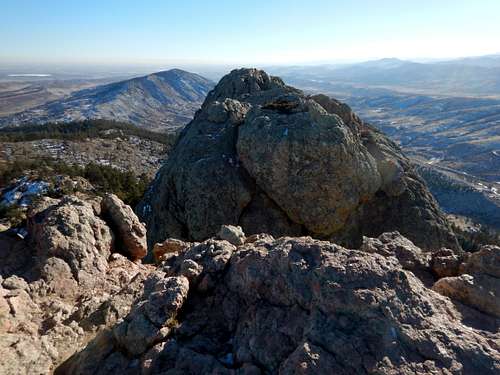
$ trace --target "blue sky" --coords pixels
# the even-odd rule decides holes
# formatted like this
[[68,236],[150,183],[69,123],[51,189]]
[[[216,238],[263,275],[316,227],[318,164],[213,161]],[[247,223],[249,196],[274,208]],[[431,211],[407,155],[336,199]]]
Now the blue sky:
[[308,63],[361,60],[386,57],[413,58],[443,58],[494,53],[500,53],[500,0],[320,0],[255,0],[251,1],[201,0],[163,1],[153,0],[0,0],[0,61],[12,63],[107,63],[111,64],[190,63],[245,63],[270,64]]

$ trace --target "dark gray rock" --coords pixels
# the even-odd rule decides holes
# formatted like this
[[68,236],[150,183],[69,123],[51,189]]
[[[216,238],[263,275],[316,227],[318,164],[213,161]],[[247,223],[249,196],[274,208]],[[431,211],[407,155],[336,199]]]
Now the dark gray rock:
[[183,131],[170,157],[158,173],[143,201],[138,208],[139,214],[148,227],[148,243],[150,247],[170,237],[200,241],[216,234],[222,224],[240,225],[247,234],[266,233],[278,236],[307,234],[317,238],[332,239],[353,247],[361,246],[363,235],[375,237],[386,231],[398,231],[425,250],[436,250],[444,246],[451,248],[459,247],[451,229],[425,185],[398,147],[382,134],[360,120],[346,105],[322,95],[310,97],[257,69],[239,69],[225,76],[208,95],[201,109]]

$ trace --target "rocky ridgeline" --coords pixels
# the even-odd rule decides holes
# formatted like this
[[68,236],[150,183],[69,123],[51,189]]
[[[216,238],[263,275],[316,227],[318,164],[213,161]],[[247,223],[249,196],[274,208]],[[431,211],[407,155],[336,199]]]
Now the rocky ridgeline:
[[[233,71],[210,93],[203,107],[185,131],[140,208],[149,222],[148,232],[131,208],[112,195],[101,197],[86,193],[37,200],[28,212],[26,240],[0,233],[0,373],[10,374],[275,374],[496,374],[500,372],[500,247],[486,246],[471,255],[460,250],[447,223],[418,176],[395,145],[360,121],[345,105],[322,96],[310,98],[257,70]],[[156,265],[141,263],[147,252],[146,234]],[[356,250],[317,237],[356,244]]]
[[332,240],[350,247],[359,247],[363,235],[375,237],[386,231],[399,231],[425,250],[431,250],[443,246],[457,248],[457,242],[446,220],[422,180],[398,147],[382,134],[360,120],[346,105],[322,95],[308,96],[259,70],[243,69],[231,72],[209,93],[201,109],[183,131],[169,158],[160,170],[139,209],[140,215],[147,224],[150,245],[170,237],[199,241],[216,234],[221,224],[240,225],[248,234],[267,233],[277,236],[288,235],[310,235],[316,238]]
[[[3,278],[0,291],[0,373],[113,374],[207,373],[216,374],[322,374],[327,373],[428,374],[494,374],[500,371],[499,323],[500,247],[487,246],[470,256],[446,249],[431,253],[423,251],[397,232],[385,233],[378,238],[364,238],[360,250],[350,250],[330,242],[304,237],[275,238],[267,234],[246,236],[240,228],[225,225],[216,237],[197,244],[170,238],[154,247],[157,266],[133,262],[118,251],[133,259],[144,255],[144,247],[137,251],[136,245],[144,241],[143,230],[135,231],[136,219],[114,196],[104,200],[67,197],[59,201],[45,200],[30,215],[31,246],[1,236]],[[129,247],[116,247],[118,242],[134,244]],[[104,214],[111,206],[114,213]]]

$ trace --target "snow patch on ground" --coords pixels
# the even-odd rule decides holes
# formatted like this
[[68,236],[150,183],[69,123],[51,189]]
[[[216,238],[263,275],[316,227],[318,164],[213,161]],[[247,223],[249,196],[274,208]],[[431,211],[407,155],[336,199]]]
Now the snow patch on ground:
[[2,192],[1,196],[0,205],[8,206],[17,205],[23,207],[27,207],[31,203],[32,199],[41,195],[45,194],[48,190],[49,185],[47,182],[38,180],[33,181],[28,179],[27,177],[23,177],[12,186],[12,185],[8,187]]

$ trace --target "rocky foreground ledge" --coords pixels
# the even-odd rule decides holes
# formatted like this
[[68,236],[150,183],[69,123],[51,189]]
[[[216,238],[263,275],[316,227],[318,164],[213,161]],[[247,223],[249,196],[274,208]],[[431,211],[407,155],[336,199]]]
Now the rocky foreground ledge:
[[364,238],[361,250],[350,250],[330,242],[304,237],[275,238],[266,234],[246,236],[238,227],[223,227],[218,236],[199,243],[170,239],[154,247],[158,265],[140,264],[140,247],[131,253],[123,244],[139,244],[146,240],[135,215],[115,197],[101,198],[66,197],[60,200],[45,199],[31,212],[29,229],[32,240],[28,243],[1,235],[2,274],[0,299],[0,373],[13,374],[160,374],[296,374],[354,373],[397,374],[494,374],[500,372],[499,317],[499,278],[500,248],[489,246],[470,256],[445,249],[432,253],[424,252],[398,233],[385,233],[378,238]]
[[[112,324],[121,316],[127,313],[146,277],[155,268],[151,265],[144,265],[136,260],[146,255],[146,230],[131,209],[112,194],[102,198],[85,194],[67,196],[61,199],[43,198],[28,212],[28,240],[22,240],[5,232],[0,234],[0,374],[47,374],[52,372],[61,362],[86,345],[102,327]],[[124,306],[105,306],[108,300],[121,294]]]

